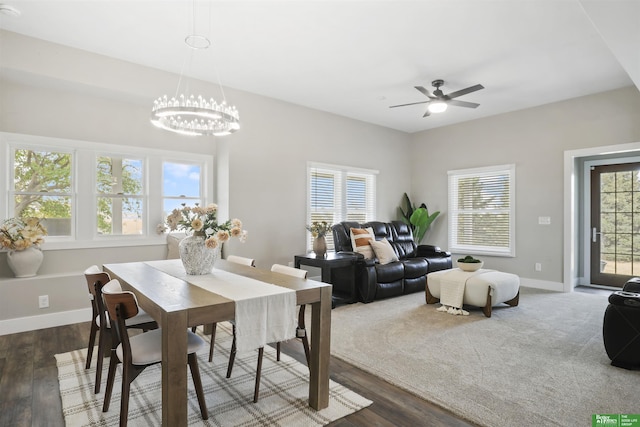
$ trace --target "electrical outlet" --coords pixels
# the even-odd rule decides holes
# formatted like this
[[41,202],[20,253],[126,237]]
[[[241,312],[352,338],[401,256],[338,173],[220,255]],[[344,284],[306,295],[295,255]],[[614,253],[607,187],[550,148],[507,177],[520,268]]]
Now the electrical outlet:
[[39,297],[39,308],[48,308],[49,306],[49,296],[47,295],[42,295],[40,296]]
[[541,263],[535,263],[535,271],[539,271],[538,272],[542,271],[542,267]]

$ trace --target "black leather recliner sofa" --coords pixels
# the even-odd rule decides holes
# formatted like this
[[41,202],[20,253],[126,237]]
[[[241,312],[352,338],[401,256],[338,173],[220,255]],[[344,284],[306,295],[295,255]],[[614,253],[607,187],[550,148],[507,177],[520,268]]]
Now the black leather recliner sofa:
[[336,252],[353,252],[350,228],[365,228],[372,227],[376,240],[387,239],[400,260],[382,265],[376,259],[364,259],[361,255],[356,263],[355,274],[356,287],[361,301],[366,303],[376,300],[425,290],[427,273],[452,268],[451,254],[435,246],[427,245],[416,245],[410,227],[401,221],[393,221],[389,223],[379,222],[358,223],[354,222],[343,222],[333,225],[332,229],[335,249]]

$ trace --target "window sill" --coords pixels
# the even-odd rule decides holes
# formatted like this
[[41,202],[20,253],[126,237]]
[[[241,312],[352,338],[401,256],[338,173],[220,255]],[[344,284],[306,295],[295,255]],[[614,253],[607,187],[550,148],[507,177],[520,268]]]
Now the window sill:
[[[70,241],[46,242],[40,247],[43,252],[61,250],[85,249],[106,248],[128,247],[143,246],[167,245],[166,236],[162,235],[157,237],[134,237],[129,239],[115,238],[111,238],[96,240],[90,240],[82,241],[78,240]],[[4,249],[0,251],[1,252],[8,252],[8,250]]]

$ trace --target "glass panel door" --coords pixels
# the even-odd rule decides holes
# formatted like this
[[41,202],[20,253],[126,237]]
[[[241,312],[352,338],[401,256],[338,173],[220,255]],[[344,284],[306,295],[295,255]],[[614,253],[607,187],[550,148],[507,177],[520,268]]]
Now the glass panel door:
[[640,276],[640,163],[594,166],[591,171],[591,283],[608,286],[621,287],[631,276]]

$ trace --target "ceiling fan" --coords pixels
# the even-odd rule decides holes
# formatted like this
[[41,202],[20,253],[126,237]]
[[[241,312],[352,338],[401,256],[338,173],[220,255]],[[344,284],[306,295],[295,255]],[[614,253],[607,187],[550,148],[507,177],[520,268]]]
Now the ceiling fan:
[[427,109],[423,116],[426,117],[433,113],[444,112],[447,108],[448,105],[470,108],[477,108],[480,104],[456,100],[454,98],[483,89],[485,87],[479,84],[463,89],[445,95],[441,90],[440,87],[444,85],[444,80],[438,79],[432,82],[432,86],[436,88],[432,94],[428,90],[421,86],[415,86],[416,89],[429,98],[429,100],[405,104],[390,106],[389,108],[401,107],[405,106],[421,104],[428,104]]

